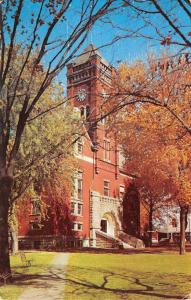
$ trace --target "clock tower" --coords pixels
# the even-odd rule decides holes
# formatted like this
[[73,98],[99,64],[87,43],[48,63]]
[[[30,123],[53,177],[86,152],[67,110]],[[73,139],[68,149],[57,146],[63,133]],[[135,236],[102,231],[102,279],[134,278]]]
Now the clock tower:
[[102,104],[106,99],[107,94],[111,87],[112,72],[113,68],[109,64],[102,56],[101,54],[94,45],[90,44],[72,63],[68,65],[67,74],[67,81],[68,97],[72,100],[73,106],[79,108],[82,116],[87,120],[87,125],[93,122],[101,116]]

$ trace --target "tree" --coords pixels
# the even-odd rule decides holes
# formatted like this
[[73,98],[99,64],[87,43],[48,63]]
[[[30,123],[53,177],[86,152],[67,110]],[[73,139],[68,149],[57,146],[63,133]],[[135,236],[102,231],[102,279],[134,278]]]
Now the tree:
[[[171,184],[169,185],[169,190],[173,196],[173,192],[170,188],[178,183],[178,180],[172,181],[172,179],[178,178],[177,171],[178,167],[181,163],[180,156],[189,157],[190,137],[191,132],[190,123],[190,94],[191,72],[190,63],[188,55],[181,55],[173,57],[167,53],[163,53],[159,59],[154,55],[150,55],[147,62],[138,61],[130,65],[127,63],[120,64],[119,68],[114,73],[113,82],[111,91],[108,97],[102,106],[102,115],[106,117],[109,121],[109,128],[111,128],[112,124],[117,125],[117,130],[116,135],[120,135],[123,141],[123,136],[128,137],[127,129],[134,118],[138,120],[134,128],[135,132],[138,136],[142,126],[147,130],[147,133],[151,134],[151,128],[155,137],[158,136],[156,149],[160,152],[161,147],[167,148],[165,156],[171,167],[168,173],[171,178]],[[180,207],[185,206],[184,203],[187,203],[186,188],[182,193],[183,186],[177,186],[177,189],[182,196],[181,203],[179,198],[178,204],[182,203]],[[189,196],[189,177],[184,177],[186,181],[187,191]],[[181,232],[181,241],[183,241],[184,228]],[[140,149],[137,143],[135,149]],[[182,171],[179,177],[184,176]],[[124,121],[128,119],[128,127],[126,122]],[[189,168],[189,162],[186,167]],[[151,139],[147,136],[147,140]],[[186,212],[188,207],[186,204]],[[176,199],[176,194],[173,198]]]
[[160,44],[164,46],[168,46],[173,45],[177,46],[177,51],[185,51],[185,49],[189,49],[191,46],[191,33],[189,27],[191,16],[191,4],[189,0],[176,0],[178,1],[171,0],[167,2],[160,0],[152,0],[144,1],[134,0],[136,1],[128,0],[123,0],[124,13],[125,17],[133,23],[132,25],[127,28],[121,25],[124,34],[125,29],[128,36],[133,36],[137,38],[141,38],[145,40],[150,40],[156,43],[154,45]]
[[71,221],[72,223],[70,211],[71,211],[69,201],[71,197],[71,192],[73,189],[73,180],[74,172],[78,166],[77,162],[73,157],[58,161],[59,166],[52,171],[51,178],[45,179],[42,183],[42,188],[40,192],[40,196],[45,206],[44,215],[44,220],[43,225],[45,226],[51,222],[51,226],[50,231],[53,235],[65,235],[69,233],[72,235],[71,226]]
[[[16,216],[18,217],[18,223],[25,221],[28,223],[28,215],[31,214],[31,204],[32,206],[32,211],[36,216],[33,225],[33,229],[30,233],[31,228],[28,226],[28,234],[34,233],[36,229],[38,235],[42,235],[47,234],[55,236],[62,236],[66,234],[72,235],[71,226],[71,213],[70,202],[71,192],[73,188],[73,175],[78,165],[75,158],[70,156],[63,159],[59,158],[55,163],[55,165],[50,172],[50,175],[43,178],[39,175],[27,191],[22,195],[17,204]],[[52,247],[56,248],[58,245],[54,239],[51,240]]]
[[175,172],[171,175],[172,187],[172,191],[174,198],[175,202],[176,201],[180,208],[180,254],[185,254],[185,241],[186,239],[185,232],[187,225],[187,217],[188,213],[191,203],[190,201],[191,197],[191,184],[190,165],[191,161],[189,148],[185,145],[184,145],[186,149],[182,149],[174,152],[174,156],[176,156],[176,161],[174,166],[175,168]]
[[[147,212],[149,237],[150,245],[152,245],[153,217],[159,213],[161,207],[167,205],[171,198],[169,187],[170,182],[169,177],[169,173],[166,169],[169,164],[169,158],[167,154],[166,147],[161,141],[161,137],[157,132],[157,128],[154,126],[153,121],[152,112],[147,113],[147,118],[144,119],[146,113],[143,108],[133,110],[132,108],[131,114],[125,117],[123,115],[123,121],[119,121],[120,125],[119,125],[115,117],[115,124],[118,134],[118,142],[122,145],[124,154],[126,158],[126,166],[129,173],[134,175],[134,184],[139,193],[139,198],[142,205]],[[119,113],[119,119],[121,114]]]
[[[0,118],[0,225],[0,273],[6,272],[10,273],[10,266],[8,250],[8,213],[10,205],[10,199],[13,187],[19,183],[17,179],[24,171],[19,169],[19,152],[24,139],[28,124],[48,113],[60,104],[53,102],[47,107],[41,106],[38,111],[38,104],[41,104],[42,98],[47,89],[57,76],[76,53],[86,39],[91,28],[97,20],[115,9],[114,1],[81,1],[75,8],[74,1],[47,0],[13,1],[6,1],[0,2]],[[57,145],[50,142],[49,146],[40,157],[49,155],[53,153]],[[75,21],[67,31],[67,25],[74,10],[76,11]],[[32,173],[34,161],[29,159],[30,162],[27,167],[27,172]],[[58,29],[62,32],[62,36],[59,36]],[[65,140],[61,141],[64,145]]]
[[[149,231],[152,232],[153,214],[157,213],[168,204],[177,205],[180,207],[180,219],[181,229],[180,254],[185,254],[185,239],[186,217],[190,203],[190,194],[191,190],[190,179],[190,153],[189,149],[190,141],[190,136],[181,133],[179,123],[175,122],[171,114],[164,114],[164,110],[159,106],[151,106],[147,107],[136,104],[128,109],[126,108],[113,118],[113,121],[118,133],[119,141],[123,147],[127,162],[127,166],[130,172],[137,178],[135,181],[139,191],[141,201],[148,212],[149,222]],[[187,112],[187,108],[185,105],[185,112]]]
[[[19,202],[25,197],[27,199],[31,198],[30,192],[32,191],[33,196],[36,189],[40,192],[40,187],[46,178],[47,182],[51,177],[56,168],[58,172],[61,167],[63,172],[63,158],[65,159],[65,163],[69,165],[70,157],[72,154],[72,145],[76,138],[82,134],[82,129],[80,133],[80,128],[82,124],[77,115],[73,111],[68,103],[61,105],[59,103],[66,101],[63,96],[63,89],[58,83],[52,83],[47,89],[41,98],[41,102],[36,105],[35,111],[41,112],[43,108],[47,109],[54,104],[54,114],[52,110],[47,114],[43,114],[36,118],[31,113],[31,120],[26,124],[19,150],[17,156],[17,162],[15,162],[15,179],[9,200],[10,207],[9,212],[9,228],[12,238],[13,252],[16,252],[18,248],[18,241],[17,237],[18,229],[17,215]],[[19,106],[19,102],[12,111],[12,128],[14,128],[17,121],[17,111]],[[10,146],[12,143],[12,136],[10,136]],[[38,87],[38,78],[36,78],[36,84]],[[19,205],[20,209],[23,205]],[[31,189],[34,185],[36,187]]]

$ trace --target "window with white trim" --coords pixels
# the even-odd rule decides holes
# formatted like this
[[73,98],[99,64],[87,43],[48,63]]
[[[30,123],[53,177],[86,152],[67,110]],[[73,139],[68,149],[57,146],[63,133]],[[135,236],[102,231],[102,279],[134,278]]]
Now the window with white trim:
[[83,224],[78,222],[73,222],[72,225],[72,230],[75,231],[82,231],[83,229]]
[[83,143],[82,138],[79,138],[77,142],[77,152],[78,154],[82,154],[83,152]]
[[83,185],[82,172],[78,171],[80,172],[78,172],[74,175],[73,182],[73,191],[72,195],[74,198],[82,201],[83,199]]
[[90,116],[90,109],[89,105],[85,106],[80,107],[80,113],[81,117],[85,119],[86,121]]
[[77,197],[78,199],[82,199],[82,178],[78,178],[77,181]]
[[77,206],[78,210],[77,214],[80,215],[82,215],[82,206],[83,208],[82,204],[78,203]]
[[119,192],[119,196],[120,200],[124,200],[123,199],[125,192],[125,187],[122,185],[120,185]]
[[106,161],[110,161],[110,142],[106,140],[104,140],[104,160]]
[[125,165],[125,163],[126,159],[123,151],[121,150],[119,150],[119,168],[123,168]]
[[73,202],[71,202],[71,213],[74,214],[75,212],[75,203]]
[[110,182],[106,180],[104,180],[104,196],[109,197],[110,193]]
[[33,215],[37,215],[41,214],[41,210],[40,201],[38,198],[35,198],[31,200],[31,214]]
[[78,231],[82,231],[82,224],[80,223],[77,224]]
[[83,206],[81,203],[76,202],[72,201],[71,204],[71,213],[74,215],[82,216]]

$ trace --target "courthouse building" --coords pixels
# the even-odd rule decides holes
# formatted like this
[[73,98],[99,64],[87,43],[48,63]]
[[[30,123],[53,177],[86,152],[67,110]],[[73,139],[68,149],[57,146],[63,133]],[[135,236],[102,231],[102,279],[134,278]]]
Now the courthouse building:
[[[71,230],[69,234],[65,234],[61,232],[59,236],[52,236],[50,229],[47,233],[46,228],[42,229],[33,226],[33,220],[38,220],[37,211],[32,207],[33,212],[25,221],[25,226],[21,224],[20,229],[20,241],[21,247],[24,243],[30,247],[39,248],[52,243],[59,243],[66,246],[73,247],[115,247],[122,243],[123,245],[129,247],[126,243],[122,242],[120,238],[124,237],[122,225],[123,221],[123,198],[128,185],[131,180],[124,165],[124,160],[121,154],[113,134],[107,132],[104,119],[97,123],[95,121],[101,114],[102,106],[103,102],[107,100],[108,94],[111,88],[113,69],[100,53],[93,45],[89,45],[77,58],[68,65],[67,70],[67,89],[68,97],[72,102],[75,110],[79,112],[84,121],[86,132],[77,142],[75,146],[75,151],[79,166],[74,175],[74,190],[71,198],[69,207],[71,226]],[[34,200],[30,205],[34,205]]]

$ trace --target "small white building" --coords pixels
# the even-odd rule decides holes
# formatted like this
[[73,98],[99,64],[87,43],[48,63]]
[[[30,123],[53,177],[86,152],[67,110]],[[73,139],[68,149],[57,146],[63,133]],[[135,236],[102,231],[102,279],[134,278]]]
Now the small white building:
[[[158,239],[164,238],[168,238],[175,242],[179,240],[180,230],[180,208],[177,206],[166,206],[165,208],[163,207],[160,211],[159,216],[156,216],[153,223],[154,223],[154,227],[155,229],[158,233]],[[191,210],[190,210],[187,217],[186,239],[187,241],[191,241]]]

